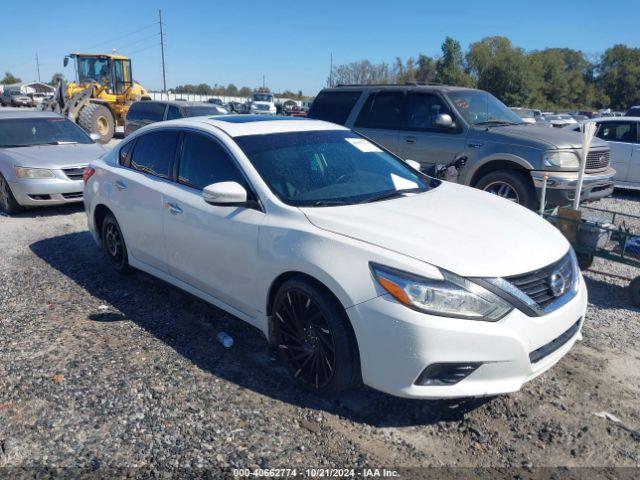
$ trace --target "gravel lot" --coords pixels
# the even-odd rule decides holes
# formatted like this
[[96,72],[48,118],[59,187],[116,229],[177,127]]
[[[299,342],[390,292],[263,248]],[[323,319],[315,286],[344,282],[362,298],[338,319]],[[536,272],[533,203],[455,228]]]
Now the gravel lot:
[[[141,467],[156,471],[186,472],[196,467],[415,466],[494,467],[591,466],[640,466],[640,310],[631,306],[622,280],[591,272],[585,273],[591,298],[583,339],[557,366],[513,395],[457,402],[409,401],[364,389],[329,402],[300,391],[280,368],[258,331],[213,307],[143,273],[119,277],[100,254],[87,231],[82,206],[33,210],[16,217],[0,218],[0,467],[57,468],[71,467],[107,473],[111,467]],[[631,212],[640,213],[640,194],[626,192],[601,203]],[[597,260],[594,269],[634,276],[640,272]],[[234,346],[227,350],[214,339],[221,329],[236,338]],[[622,424],[593,414],[605,411],[617,416]]]

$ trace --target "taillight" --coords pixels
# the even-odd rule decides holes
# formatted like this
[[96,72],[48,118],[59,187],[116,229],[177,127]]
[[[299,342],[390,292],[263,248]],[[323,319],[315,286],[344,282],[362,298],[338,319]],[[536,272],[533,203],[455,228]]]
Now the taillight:
[[84,169],[83,176],[83,181],[86,185],[87,182],[90,178],[95,172],[95,169],[90,167],[88,167]]

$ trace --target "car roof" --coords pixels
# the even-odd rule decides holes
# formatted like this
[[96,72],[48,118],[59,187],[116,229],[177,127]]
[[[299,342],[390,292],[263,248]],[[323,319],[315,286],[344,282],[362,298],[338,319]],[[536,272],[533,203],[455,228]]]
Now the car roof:
[[149,126],[159,126],[156,128],[181,126],[186,127],[190,126],[201,128],[205,125],[214,127],[233,137],[253,135],[262,135],[280,133],[312,131],[344,130],[350,130],[343,126],[324,121],[304,118],[267,115],[219,115],[217,116],[200,116],[155,123]]
[[0,110],[0,119],[29,118],[64,118],[63,116],[57,113],[52,112],[36,111],[29,111],[19,110]]
[[617,116],[615,117],[601,117],[593,118],[581,121],[582,122],[592,121],[599,122],[611,122],[632,121],[636,121],[640,122],[640,117],[630,116]]

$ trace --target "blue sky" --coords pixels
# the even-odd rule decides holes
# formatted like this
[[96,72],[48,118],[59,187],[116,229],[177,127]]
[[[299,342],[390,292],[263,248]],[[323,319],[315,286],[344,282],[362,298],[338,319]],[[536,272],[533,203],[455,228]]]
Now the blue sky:
[[[49,80],[54,72],[61,71],[68,77],[73,77],[72,67],[62,70],[62,56],[72,51],[109,51],[116,47],[118,52],[132,57],[134,77],[149,89],[161,89],[162,83],[157,22],[158,8],[162,8],[166,32],[167,83],[169,87],[185,83],[233,84],[259,87],[265,74],[267,86],[276,91],[289,89],[313,95],[326,83],[331,52],[336,65],[362,59],[391,62],[397,56],[404,58],[422,53],[434,55],[439,53],[442,41],[448,35],[460,41],[463,47],[486,36],[505,35],[517,45],[528,50],[550,47],[571,47],[596,55],[617,42],[640,47],[638,3],[634,0],[619,0],[614,3],[586,0],[518,2],[511,1],[447,1],[437,2],[420,0],[388,1],[309,0],[287,1],[211,0],[169,1],[106,1],[90,3],[83,7],[77,2],[29,0],[4,4],[0,32],[0,72],[10,71],[24,80],[36,79],[35,54],[39,54],[42,80]],[[101,14],[101,8],[113,13]]]

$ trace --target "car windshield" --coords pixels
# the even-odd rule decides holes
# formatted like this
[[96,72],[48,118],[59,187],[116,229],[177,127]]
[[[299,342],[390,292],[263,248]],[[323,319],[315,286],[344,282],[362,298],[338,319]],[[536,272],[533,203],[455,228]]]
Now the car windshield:
[[462,90],[447,93],[457,111],[468,123],[478,126],[503,125],[523,124],[523,120],[495,97],[487,92],[476,90]]
[[185,116],[189,117],[202,116],[214,115],[218,115],[222,113],[214,104],[210,106],[190,106],[184,107]]
[[65,118],[54,118],[22,118],[4,119],[0,120],[0,148],[22,147],[39,145],[76,143],[87,144],[93,143],[89,136],[79,127],[69,120]]
[[273,98],[272,95],[266,94],[255,94],[254,93],[253,98],[254,101],[258,101],[271,102]]
[[271,134],[236,137],[236,141],[271,190],[285,203],[295,206],[322,206],[345,205],[378,201],[401,196],[405,194],[425,192],[440,183],[410,168],[401,160],[362,137],[348,130],[330,130]]

